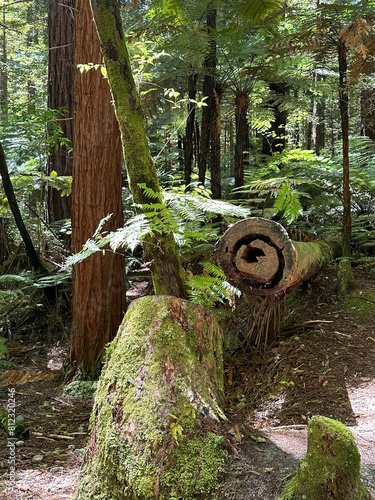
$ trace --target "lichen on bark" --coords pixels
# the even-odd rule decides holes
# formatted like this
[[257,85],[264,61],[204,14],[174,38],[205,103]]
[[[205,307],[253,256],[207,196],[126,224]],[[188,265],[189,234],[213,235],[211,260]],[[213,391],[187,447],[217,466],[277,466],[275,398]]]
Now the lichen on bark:
[[172,497],[187,499],[208,498],[217,485],[219,474],[226,457],[219,425],[225,418],[223,407],[224,394],[223,383],[222,333],[214,316],[205,309],[187,301],[168,296],[149,296],[137,300],[130,307],[116,337],[107,350],[106,360],[97,389],[91,421],[92,432],[84,463],[77,498],[81,500],[94,498],[103,500],[150,499],[168,500]]
[[308,445],[306,457],[300,462],[295,476],[285,488],[278,500],[325,500],[329,499],[340,500],[370,500],[371,496],[362,483],[360,476],[360,455],[354,437],[348,428],[340,422],[323,416],[316,416],[310,420],[308,430]]

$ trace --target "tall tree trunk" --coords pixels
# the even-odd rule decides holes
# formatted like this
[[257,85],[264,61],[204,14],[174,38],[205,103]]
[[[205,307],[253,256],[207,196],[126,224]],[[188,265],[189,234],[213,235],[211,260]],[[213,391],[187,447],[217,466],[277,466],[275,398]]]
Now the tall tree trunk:
[[350,174],[349,157],[349,101],[347,85],[347,72],[348,68],[347,55],[348,51],[344,41],[340,40],[338,47],[339,79],[339,105],[341,121],[342,146],[343,164],[343,226],[342,253],[343,257],[350,257],[351,253],[351,231],[352,227],[351,212]]
[[211,151],[210,155],[211,159],[211,183],[212,199],[221,199],[222,195],[221,186],[221,148],[220,141],[221,127],[220,104],[221,90],[217,85],[213,92],[212,105],[211,143]]
[[[109,214],[113,214],[105,229],[114,230],[123,225],[123,217],[121,193],[122,182],[121,169],[121,144],[119,130],[112,103],[108,82],[99,71],[92,70],[82,73],[75,68],[74,87],[74,131],[73,148],[74,154],[72,200],[72,249],[74,253],[80,251],[84,242],[93,235],[101,219]],[[70,351],[70,363],[80,371],[84,377],[95,378],[100,372],[104,346],[113,339],[122,320],[124,309],[124,257],[106,251],[104,254],[96,253],[73,268],[73,315]],[[93,20],[89,0],[77,0],[75,14],[74,41],[74,58],[76,64],[102,63],[100,45]]]
[[235,109],[236,135],[235,140],[234,163],[234,167],[235,187],[241,187],[244,183],[244,164],[246,152],[249,146],[249,126],[247,118],[247,114],[249,106],[249,93],[245,90],[238,90],[235,97]]
[[216,30],[216,24],[217,10],[212,8],[207,15],[207,30],[210,37],[210,50],[204,62],[206,72],[203,83],[203,96],[206,97],[205,103],[208,105],[202,108],[202,120],[200,146],[200,152],[198,160],[199,181],[203,184],[205,184],[205,180],[210,149],[210,140],[212,113],[213,95],[215,87],[215,78],[214,74],[216,69],[217,53],[216,41],[212,36]]
[[186,121],[186,125],[184,143],[184,175],[185,183],[188,187],[191,181],[194,153],[194,141],[195,119],[196,104],[195,104],[197,89],[197,73],[191,73],[188,77],[188,94],[189,100],[187,108],[188,114]]
[[[49,49],[48,78],[48,107],[57,110],[64,108],[64,112],[60,111],[61,118],[58,123],[62,130],[62,135],[73,143],[73,82],[74,78],[73,51],[74,8],[75,0],[50,0],[48,8],[48,27]],[[47,173],[54,171],[60,176],[72,176],[73,163],[71,146],[63,146],[49,155],[47,161]],[[55,188],[49,188],[47,194],[48,215],[51,222],[70,218],[71,197],[62,196]]]
[[[132,73],[118,2],[114,0],[91,0],[92,10],[98,33],[101,40],[101,45],[118,121],[120,126],[124,154],[126,162],[129,184],[135,204],[142,212],[147,210],[145,205],[151,204],[156,194],[159,203],[163,204],[163,198],[155,166],[152,160],[149,147],[141,104]],[[182,298],[187,296],[184,282],[185,274],[181,264],[171,226],[165,225],[165,229],[160,233],[160,228],[143,239],[143,247],[147,258],[150,262],[155,292],[159,295],[172,295]],[[145,187],[152,190],[154,194],[152,199],[147,193]],[[167,217],[168,212],[164,211]]]

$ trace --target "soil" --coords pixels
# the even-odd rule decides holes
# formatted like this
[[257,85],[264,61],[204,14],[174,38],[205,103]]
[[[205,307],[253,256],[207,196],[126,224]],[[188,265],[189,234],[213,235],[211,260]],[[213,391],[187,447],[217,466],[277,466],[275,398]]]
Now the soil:
[[[308,418],[314,415],[323,415],[337,419],[348,425],[355,437],[360,451],[363,482],[375,498],[375,331],[375,279],[367,273],[356,272],[357,289],[354,293],[358,300],[344,304],[337,300],[335,274],[333,270],[320,275],[306,287],[288,294],[285,325],[277,339],[265,349],[243,349],[239,347],[226,356],[226,383],[228,426],[227,442],[230,458],[216,499],[241,499],[276,500],[285,485],[293,475],[299,460],[306,452]],[[0,403],[4,408],[8,403],[8,388],[15,388],[16,415],[22,415],[31,435],[16,444],[16,483],[9,482],[9,441],[5,430],[0,426],[0,446],[4,452],[0,458],[0,499],[73,499],[76,491],[79,473],[87,440],[92,399],[72,396],[63,392],[60,370],[66,353],[64,343],[35,342],[24,335],[9,344],[8,362],[14,363],[13,367],[3,370]],[[235,314],[241,317],[241,306]]]

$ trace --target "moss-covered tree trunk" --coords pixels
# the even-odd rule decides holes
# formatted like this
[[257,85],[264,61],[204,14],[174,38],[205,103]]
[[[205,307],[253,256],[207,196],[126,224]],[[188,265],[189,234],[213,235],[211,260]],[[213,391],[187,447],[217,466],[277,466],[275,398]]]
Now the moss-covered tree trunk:
[[[116,113],[121,132],[123,149],[130,187],[136,207],[141,211],[145,211],[145,206],[151,203],[155,198],[150,197],[145,188],[152,190],[159,203],[163,204],[161,190],[155,166],[152,160],[146,134],[143,114],[139,97],[132,73],[129,56],[122,25],[119,2],[115,0],[91,0],[92,11],[99,36],[103,55]],[[145,237],[143,244],[147,260],[150,262],[154,285],[156,294],[166,294],[186,298],[186,292],[184,282],[184,271],[180,262],[172,230],[166,226],[164,231]]]
[[319,416],[311,419],[309,423],[308,447],[306,456],[299,465],[296,475],[284,490],[279,500],[370,500],[371,496],[362,483],[360,477],[360,455],[352,433],[341,422],[325,417]]
[[98,384],[91,421],[92,430],[78,493],[78,499],[135,500],[183,498],[187,500],[194,498],[208,499],[215,488],[225,457],[219,423],[223,418],[223,378],[222,333],[214,316],[201,306],[171,296],[148,296],[139,299],[131,304],[115,339],[108,348],[107,359]]

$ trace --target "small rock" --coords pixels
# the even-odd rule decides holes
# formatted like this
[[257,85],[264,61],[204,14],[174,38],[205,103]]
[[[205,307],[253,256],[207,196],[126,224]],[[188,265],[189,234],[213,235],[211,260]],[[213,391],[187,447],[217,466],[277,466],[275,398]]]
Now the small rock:
[[16,441],[16,447],[22,447],[24,445],[24,441],[20,440],[18,441]]
[[65,469],[64,468],[60,466],[55,466],[57,467],[52,467],[50,470],[51,473],[56,473],[61,471]]
[[32,460],[35,462],[39,462],[43,461],[44,457],[43,455],[35,455]]

